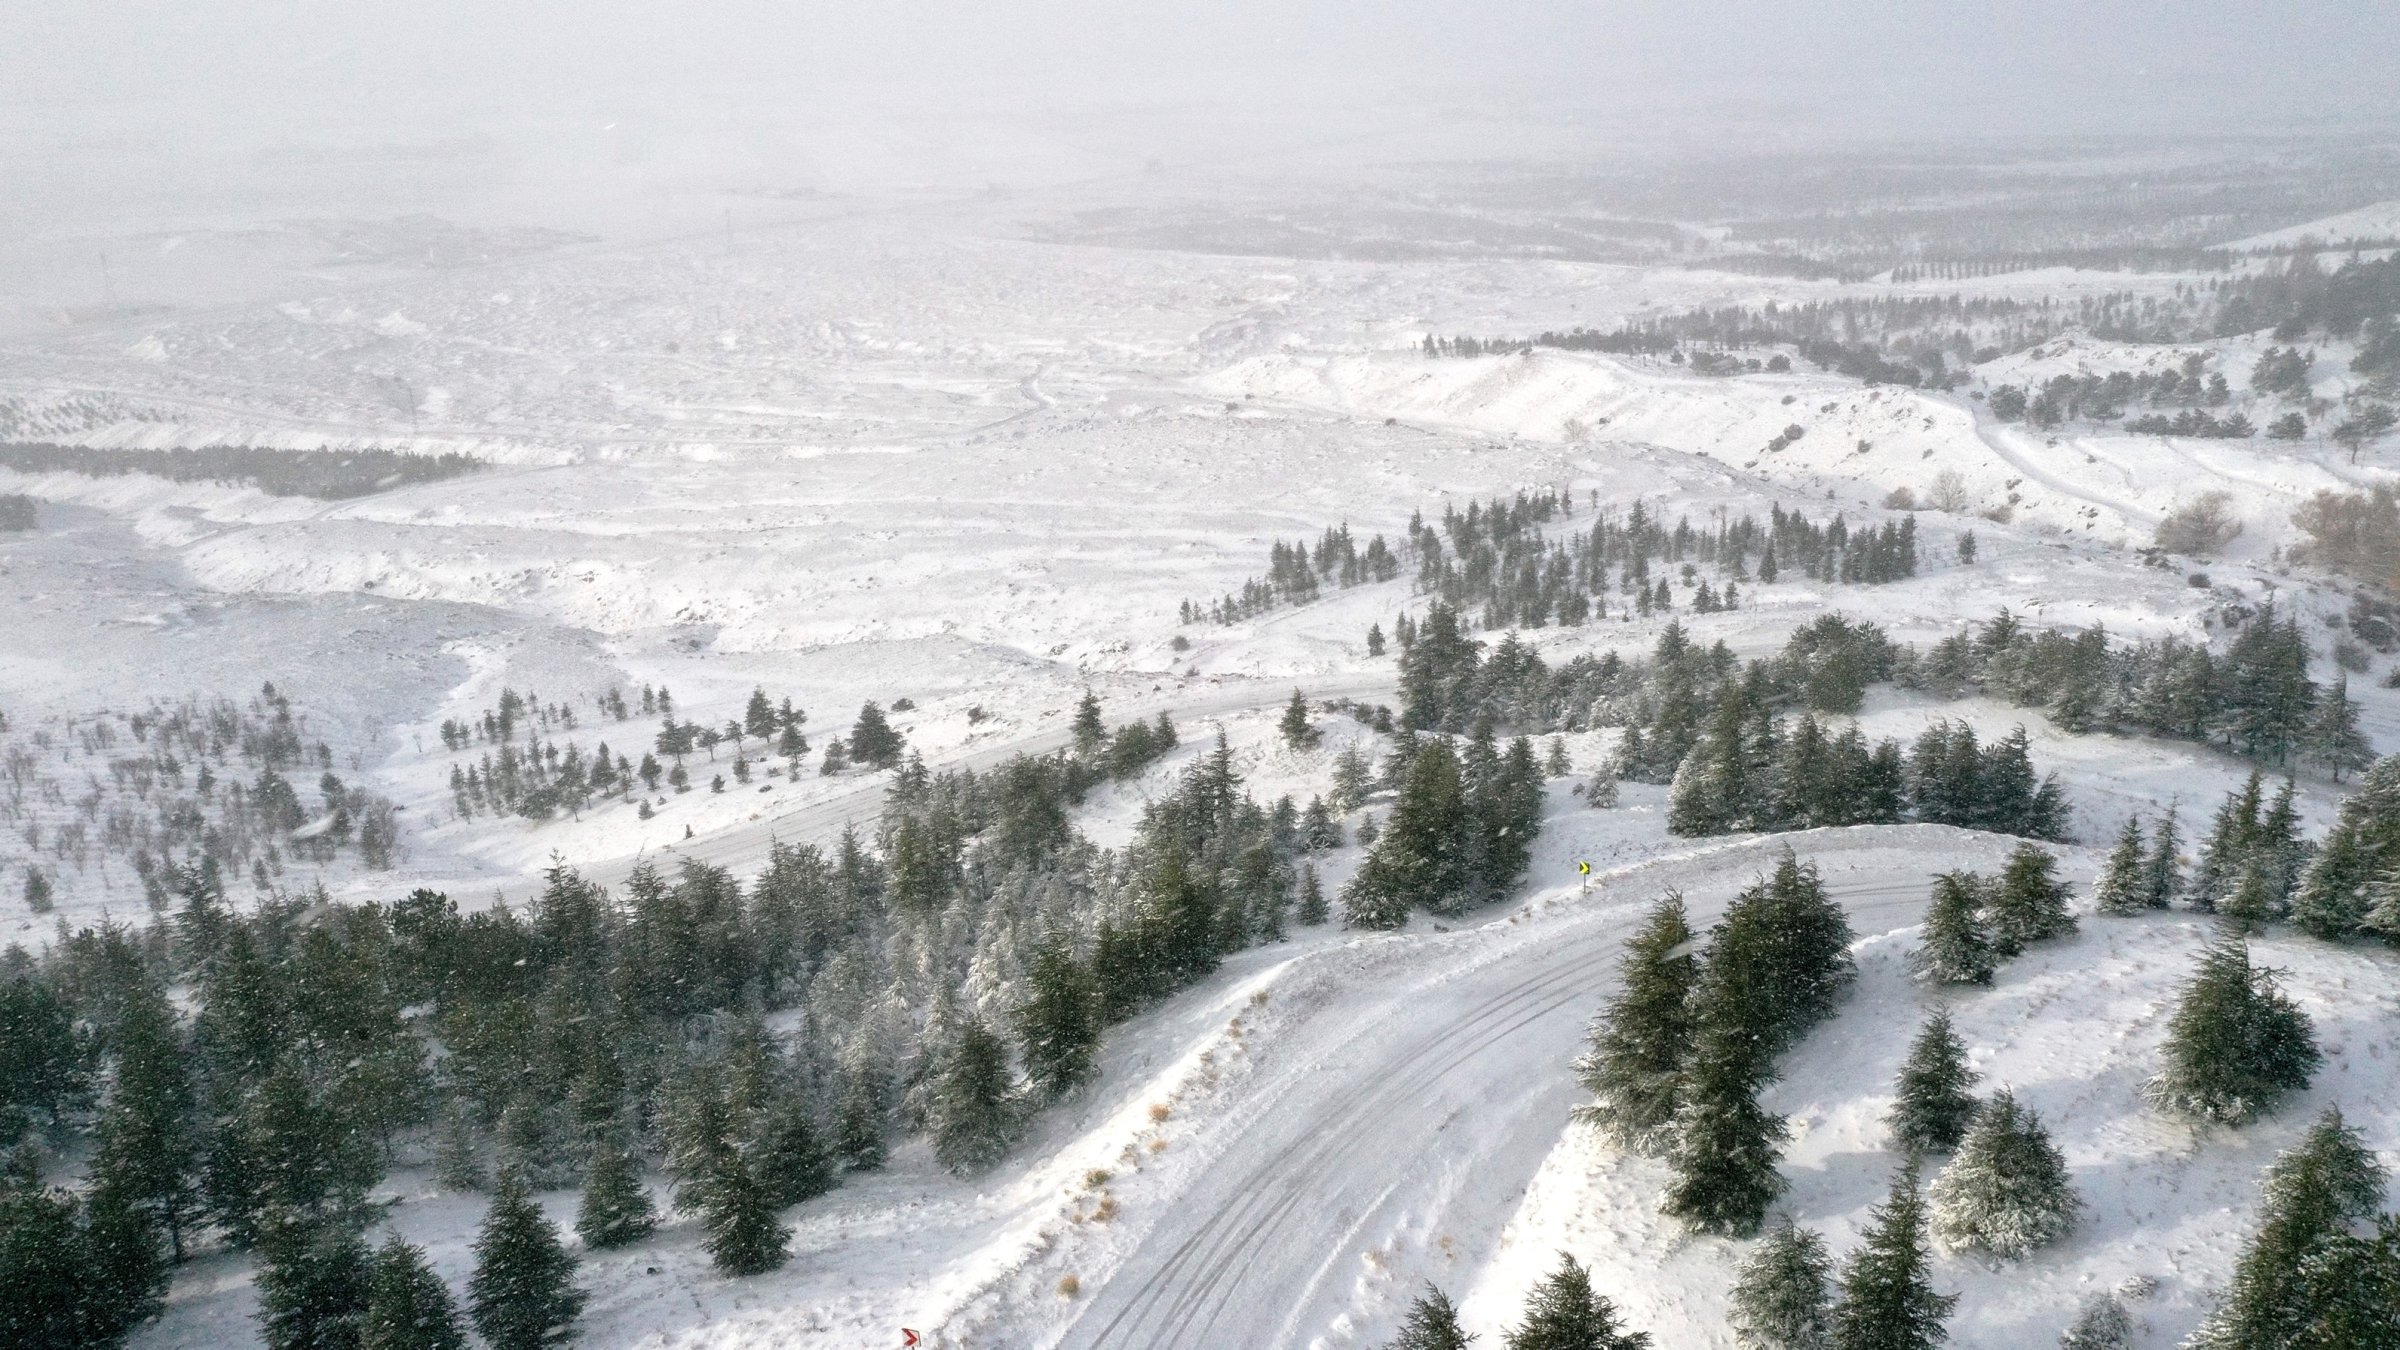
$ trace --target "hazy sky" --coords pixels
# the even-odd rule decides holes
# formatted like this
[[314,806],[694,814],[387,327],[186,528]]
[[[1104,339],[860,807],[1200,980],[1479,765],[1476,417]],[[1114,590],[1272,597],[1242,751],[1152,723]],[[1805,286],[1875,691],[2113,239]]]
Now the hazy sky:
[[[288,211],[277,166],[319,148],[471,140],[502,147],[514,189],[539,195],[646,173],[852,186],[870,181],[1062,181],[1116,158],[1199,159],[1210,141],[1252,147],[1277,138],[1329,144],[1408,121],[1450,126],[1462,107],[1564,122],[1594,116],[1647,131],[1694,129],[1718,146],[1809,129],[1906,137],[2286,126],[2362,130],[2400,113],[2400,5],[2384,0],[2025,0],[2006,3],[1878,0],[548,0],[8,0],[0,6],[0,151],[15,200],[0,200],[0,227],[47,209],[125,214],[164,197]],[[365,181],[305,187],[356,194],[382,185]]]

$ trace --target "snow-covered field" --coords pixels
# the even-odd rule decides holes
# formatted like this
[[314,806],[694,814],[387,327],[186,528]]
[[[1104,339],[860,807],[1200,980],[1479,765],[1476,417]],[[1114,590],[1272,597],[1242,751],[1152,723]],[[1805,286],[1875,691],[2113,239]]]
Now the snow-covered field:
[[[454,815],[438,727],[519,688],[578,707],[582,730],[639,757],[652,723],[602,721],[596,695],[666,684],[683,716],[722,726],[755,686],[793,698],[830,737],[872,698],[936,768],[1057,748],[1085,688],[1117,719],[1168,711],[1185,730],[1183,754],[1091,799],[1078,824],[1110,845],[1218,726],[1262,797],[1322,792],[1335,747],[1280,749],[1273,716],[1290,694],[1396,703],[1393,660],[1366,654],[1365,633],[1420,604],[1405,576],[1231,625],[1177,624],[1181,601],[1209,602],[1265,571],[1271,541],[1403,533],[1411,516],[1521,489],[1568,489],[1571,531],[1638,501],[1669,520],[1791,509],[1879,524],[1891,492],[1960,484],[1956,510],[1920,510],[1921,575],[1888,585],[1759,584],[1736,613],[1678,616],[1697,640],[1759,657],[1828,609],[1925,646],[2008,607],[2033,625],[2210,640],[2230,607],[2273,601],[2302,619],[2324,681],[2351,587],[2286,565],[2291,510],[2316,491],[2395,481],[2389,449],[2357,466],[2322,442],[2210,441],[1999,425],[1975,399],[1802,373],[1706,378],[1656,360],[1564,353],[1429,361],[1414,346],[1428,332],[1522,333],[1714,304],[1801,300],[1870,289],[1718,272],[1540,261],[1315,262],[1023,243],[936,210],[816,222],[641,249],[575,248],[429,275],[370,276],[276,302],[110,323],[0,346],[0,440],[469,450],[491,470],[333,504],[235,486],[0,471],[0,491],[37,498],[42,527],[0,542],[0,708],[15,735],[163,697],[250,693],[272,679],[405,820],[399,866],[322,876],[347,899],[437,885],[467,904],[518,896],[555,855],[613,883],[638,859],[681,854],[748,869],[775,839],[821,841],[876,816],[887,777],[805,773],[540,822]],[[1845,1249],[1893,1165],[1877,1124],[1895,1065],[1930,1000],[1903,972],[1932,874],[1998,864],[2004,840],[1913,825],[1694,842],[1665,834],[1663,791],[1629,784],[1617,811],[1591,811],[1557,778],[1527,892],[1464,923],[1369,937],[1318,928],[1252,952],[1111,1038],[1100,1079],[985,1178],[953,1180],[922,1145],[797,1211],[792,1264],[749,1281],[715,1276],[689,1222],[629,1251],[586,1256],[583,1343],[594,1347],[895,1345],[904,1325],[945,1346],[1377,1346],[1426,1279],[1449,1290],[1488,1345],[1563,1249],[1661,1346],[1725,1346],[1724,1292],[1742,1244],[1682,1238],[1656,1210],[1662,1174],[1571,1127],[1571,1060],[1640,907],[1676,886],[1704,921],[1787,845],[1819,862],[1857,930],[1861,981],[1840,1015],[1789,1056],[1768,1104],[1793,1118],[1789,1204]],[[2147,1276],[2141,1345],[2169,1346],[2197,1322],[2246,1232],[2255,1174],[2321,1105],[2338,1103],[2388,1161],[2400,1163],[2400,1097],[2391,1090],[2400,962],[2279,935],[2260,946],[2316,1020],[2328,1065],[2307,1097],[2256,1128],[2202,1135],[2157,1120],[2137,1095],[2203,928],[2164,916],[2087,922],[1954,1004],[1986,1084],[2009,1084],[2052,1125],[2091,1209],[2073,1237],[2018,1267],[1942,1258],[1936,1283],[1964,1295],[1953,1344],[1994,1348],[2050,1344],[2082,1295]],[[1946,715],[1995,734],[2028,723],[2036,764],[2061,773],[2085,845],[2175,801],[2190,825],[2249,765],[2192,744],[2067,736],[2025,710],[1876,690],[1859,719],[1871,736],[1908,736]],[[58,870],[59,913],[35,916],[13,900],[34,849],[0,841],[0,939],[25,943],[141,905],[124,866]],[[185,1275],[145,1348],[253,1344],[248,1262],[213,1254]],[[478,1207],[407,1171],[387,1183],[393,1222],[457,1285]],[[2228,491],[2247,529],[2222,558],[2157,565],[2136,553],[2173,506]],[[1979,369],[1975,388],[2156,361],[2156,351],[2074,337]],[[1528,636],[1546,656],[1649,649],[1667,620],[1619,616]],[[2400,751],[2400,700],[2386,655],[2350,682],[2380,752]],[[2018,274],[1961,287],[2165,290],[2177,277]],[[2340,788],[2304,777],[2298,794],[2311,829],[2330,819]],[[1601,761],[1609,733],[1569,738],[1580,772]],[[2234,338],[2210,350],[2239,374],[2260,343]],[[2096,855],[2069,847],[2067,873],[2088,884]]]

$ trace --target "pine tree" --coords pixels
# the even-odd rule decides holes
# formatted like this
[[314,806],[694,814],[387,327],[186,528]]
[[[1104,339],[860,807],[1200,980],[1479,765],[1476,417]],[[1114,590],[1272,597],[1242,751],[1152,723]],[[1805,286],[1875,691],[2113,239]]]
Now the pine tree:
[[1742,1266],[1731,1295],[1731,1323],[1741,1350],[1831,1350],[1832,1336],[1829,1278],[1832,1266],[1822,1235],[1796,1225],[1789,1215],[1779,1215]]
[[2195,1120],[2239,1125],[2272,1110],[2285,1095],[2306,1088],[2321,1058],[2313,1042],[2310,1019],[2276,985],[2270,972],[2252,967],[2245,942],[2231,935],[2203,950],[2195,977],[2187,983],[2169,1025],[2160,1072],[2145,1085],[2148,1098],[2160,1109]]
[[1972,873],[1950,872],[1936,878],[1919,945],[1910,962],[1920,978],[1936,984],[1990,985],[1995,965],[1992,938],[1987,934],[1981,911],[1985,884]]
[[1774,1073],[1754,1034],[1744,1028],[1725,987],[1713,970],[1698,997],[1696,1039],[1679,1092],[1668,1159],[1673,1173],[1661,1210],[1702,1233],[1738,1236],[1754,1232],[1786,1185],[1774,1168],[1786,1133],[1785,1121],[1761,1108],[1757,1094]]
[[719,1273],[740,1278],[780,1268],[788,1259],[789,1231],[779,1222],[777,1198],[768,1185],[757,1158],[749,1151],[736,1147],[720,1159],[703,1216],[706,1233],[705,1244]]
[[481,1191],[491,1183],[481,1161],[472,1129],[463,1106],[453,1097],[444,1108],[437,1138],[434,1163],[436,1179],[447,1189],[463,1192]]
[[1278,725],[1279,732],[1288,747],[1295,751],[1307,749],[1316,743],[1318,736],[1310,721],[1308,708],[1303,692],[1295,688]]
[[2266,860],[2254,854],[2241,867],[2237,879],[2218,907],[2218,913],[2230,930],[2244,934],[2260,934],[2276,913],[2277,905],[2270,867]]
[[2056,1239],[2071,1227],[2081,1203],[2071,1188],[2065,1163],[2036,1114],[2020,1106],[2005,1087],[1985,1102],[1951,1161],[1930,1187],[1934,1231],[1944,1244],[1954,1249],[1983,1251],[2007,1259],[2017,1259]]
[[1329,908],[1318,873],[1313,863],[1303,863],[1301,870],[1298,901],[1294,917],[1301,923],[1312,926],[1323,923],[1329,918]]
[[2357,1130],[2348,1126],[2336,1109],[2323,1113],[2299,1146],[2279,1156],[2263,1176],[2257,1231],[2237,1264],[2223,1300],[2187,1343],[2197,1350],[2237,1350],[2289,1346],[2317,1309],[2306,1286],[2307,1263],[2347,1233],[2348,1225],[2372,1215],[2380,1204],[2387,1176]]
[[2138,816],[2129,816],[2105,864],[2094,891],[2095,908],[2101,913],[2116,916],[2135,915],[2148,908],[2144,876],[2143,834]]
[[774,1095],[759,1134],[754,1166],[760,1183],[775,1207],[782,1208],[801,1203],[832,1190],[836,1182],[835,1164],[804,1093],[787,1087]]
[[1086,760],[1092,760],[1099,754],[1105,744],[1106,732],[1100,703],[1096,695],[1087,688],[1079,701],[1071,725],[1071,732],[1078,756]]
[[878,769],[888,769],[899,765],[904,744],[901,734],[891,727],[882,709],[872,701],[863,705],[847,742],[848,755],[859,762]]
[[2227,796],[2214,817],[2210,833],[2204,844],[2189,888],[2194,909],[2212,913],[2219,902],[2228,896],[2251,849],[2259,824],[2259,814],[2263,804],[2263,776],[2254,769],[2242,789]]
[[1385,1350],[1464,1350],[1476,1338],[1464,1332],[1459,1325],[1456,1309],[1440,1289],[1428,1283],[1424,1294],[1415,1299],[1398,1336],[1387,1344]]
[[2373,1238],[2343,1234],[2331,1238],[2302,1262],[2295,1305],[2308,1310],[2305,1322],[2291,1337],[2290,1350],[2352,1350],[2356,1347],[2400,1346],[2400,1217],[2386,1215],[2379,1218]]
[[1845,1265],[1834,1315],[1836,1350],[1930,1350],[1948,1340],[1946,1323],[1958,1296],[1938,1294],[1931,1286],[1924,1202],[1920,1193],[1918,1164],[1912,1156],[1896,1173],[1888,1199],[1874,1209],[1861,1246]]
[[370,1275],[367,1301],[361,1322],[358,1350],[466,1350],[455,1301],[426,1261],[424,1252],[393,1234],[377,1253]]
[[1623,1148],[1655,1153],[1667,1143],[1678,1100],[1678,1087],[1693,1038],[1692,995],[1699,977],[1699,961],[1685,948],[1693,939],[1681,894],[1671,891],[1654,906],[1642,928],[1627,942],[1620,973],[1620,990],[1591,1028],[1587,1051],[1575,1066],[1580,1081],[1596,1100],[1578,1110],[1578,1116],[1595,1126]]
[[576,1261],[566,1250],[555,1227],[534,1203],[521,1176],[505,1172],[473,1246],[478,1260],[467,1289],[473,1323],[492,1350],[532,1350],[569,1343],[586,1295],[572,1283]]
[[641,1178],[639,1163],[615,1136],[603,1137],[594,1147],[587,1167],[575,1231],[589,1248],[604,1250],[630,1245],[649,1236],[656,1227],[655,1210]]
[[1528,1301],[1523,1321],[1509,1332],[1504,1342],[1507,1350],[1643,1350],[1651,1344],[1648,1334],[1619,1330],[1613,1302],[1593,1290],[1587,1270],[1562,1252],[1560,1268],[1538,1285]]
[[1763,1059],[1771,1059],[1832,1013],[1856,974],[1849,948],[1853,937],[1842,910],[1826,896],[1815,864],[1800,864],[1787,849],[1771,877],[1742,890],[1716,927],[1705,960],[1707,985],[1728,1027]]
[[2018,955],[2031,943],[2071,935],[2077,931],[2077,922],[2067,907],[2072,889],[2055,878],[2056,857],[2033,844],[2020,844],[2012,851],[1995,886],[1988,891],[1994,952],[2004,958]]
[[370,1297],[371,1266],[368,1250],[345,1218],[317,1220],[282,1213],[263,1223],[258,1240],[259,1264],[255,1280],[259,1295],[259,1318],[262,1336],[269,1350],[355,1350]]
[[1017,1101],[1012,1089],[1005,1045],[977,1019],[969,1017],[960,1028],[943,1065],[932,1105],[936,1158],[955,1175],[964,1176],[979,1172],[998,1160],[1015,1141],[1018,1124]]
[[116,1028],[115,1081],[95,1129],[96,1145],[91,1168],[95,1181],[157,1224],[168,1237],[174,1260],[182,1260],[184,1231],[199,1215],[199,1120],[183,1042],[164,992],[145,979],[125,991]]
[[2080,1309],[2075,1321],[2060,1340],[2060,1350],[2132,1350],[2133,1322],[2122,1303],[2114,1295],[2103,1293],[2086,1300]]
[[1893,1135],[1893,1147],[1912,1153],[1947,1153],[1956,1149],[1979,1109],[1971,1091],[1977,1076],[1968,1065],[1966,1047],[1955,1031],[1949,1012],[1940,1008],[1927,1021],[1914,1040],[1897,1080],[1893,1105],[1886,1118]]
[[2359,705],[2349,697],[2346,674],[2337,677],[2334,688],[2318,702],[2304,739],[2305,752],[2310,759],[2326,767],[2337,784],[2345,775],[2368,767],[2374,760],[2372,744],[2359,727]]
[[2180,855],[2181,843],[2175,810],[2171,807],[2160,824],[2143,870],[2142,895],[2147,908],[2166,910],[2183,894],[2185,886]]
[[[2373,904],[2370,893],[2382,878],[2400,866],[2400,754],[2381,759],[2363,775],[2356,790],[2343,802],[2336,821],[2299,883],[2294,903],[2294,920],[2306,931],[2329,940],[2351,935],[2362,927]],[[2376,929],[2400,944],[2400,923]]]
[[1343,893],[1346,918],[1352,928],[1387,929],[1404,925],[1414,908],[1453,909],[1473,890],[1476,814],[1471,808],[1457,757],[1445,740],[1428,739],[1414,756],[1388,827],[1376,836],[1368,857]]
[[81,1260],[78,1278],[83,1290],[85,1335],[92,1346],[117,1346],[137,1326],[158,1313],[169,1285],[168,1244],[162,1222],[116,1176],[98,1175],[82,1206]]
[[1549,743],[1544,767],[1545,774],[1552,777],[1563,777],[1572,772],[1572,766],[1565,743],[1562,737],[1553,736]]
[[1092,1079],[1100,1034],[1098,1002],[1089,971],[1060,942],[1052,941],[1037,949],[1026,975],[1027,995],[1017,1012],[1026,1075],[1043,1099],[1056,1101]]
[[888,1155],[885,1137],[886,1094],[884,1073],[880,1067],[861,1055],[845,1065],[843,1092],[836,1117],[835,1154],[843,1166],[853,1171],[880,1171]]

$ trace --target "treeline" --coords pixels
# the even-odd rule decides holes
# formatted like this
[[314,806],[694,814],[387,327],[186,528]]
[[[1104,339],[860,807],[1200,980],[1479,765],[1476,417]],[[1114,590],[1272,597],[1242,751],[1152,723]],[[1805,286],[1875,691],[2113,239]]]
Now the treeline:
[[305,716],[270,681],[245,706],[223,698],[155,704],[132,715],[105,713],[51,727],[17,728],[0,751],[0,822],[13,828],[26,847],[15,887],[34,913],[49,912],[71,873],[111,887],[110,860],[119,862],[153,911],[169,905],[168,875],[177,865],[198,866],[217,876],[243,876],[264,892],[297,864],[323,867],[347,855],[371,871],[391,868],[400,843],[397,809],[388,799],[339,778],[332,746],[310,734]]
[[[262,1325],[272,1345],[319,1344],[372,1315],[366,1236],[381,1212],[372,1195],[391,1166],[429,1166],[452,1188],[499,1187],[488,1227],[537,1274],[471,1291],[477,1325],[514,1316],[556,1331],[573,1319],[572,1262],[526,1213],[525,1189],[582,1185],[581,1233],[594,1248],[642,1241],[658,1221],[643,1172],[662,1167],[721,1271],[748,1274],[786,1260],[784,1210],[881,1161],[902,1135],[925,1133],[945,1166],[967,1174],[1012,1146],[1031,1111],[1089,1081],[1103,1029],[1208,974],[1226,954],[1328,916],[1309,855],[1340,837],[1323,808],[1251,797],[1222,738],[1147,808],[1130,846],[1110,854],[1075,832],[1068,812],[1091,784],[1137,772],[1179,741],[1166,717],[1109,728],[1087,696],[1067,749],[979,774],[907,763],[894,778],[873,843],[848,832],[832,850],[782,843],[750,883],[693,860],[669,876],[643,864],[613,896],[560,864],[528,905],[462,913],[445,895],[422,890],[388,904],[343,904],[318,893],[272,895],[247,915],[233,911],[212,868],[170,867],[176,913],[140,931],[110,924],[73,933],[38,958],[12,948],[0,970],[0,1148],[35,1143],[0,1188],[0,1280],[61,1308],[63,1346],[112,1344],[154,1307],[172,1262],[218,1244],[258,1253]],[[42,1247],[62,1226],[76,1236],[62,1267]]]
[[487,467],[484,460],[461,453],[430,454],[382,449],[340,450],[302,450],[224,446],[156,450],[94,447],[40,443],[0,443],[0,466],[26,473],[70,472],[98,478],[140,473],[182,482],[212,482],[247,485],[274,495],[340,500],[471,473]]
[[2271,328],[2278,342],[2299,341],[2315,333],[2342,340],[2359,335],[2373,319],[2400,314],[2400,256],[2371,261],[2353,257],[2328,273],[2312,253],[2294,255],[2284,266],[2224,280],[2217,294],[2216,333],[2224,337]]
[[2238,259],[2231,252],[2215,248],[2160,245],[2133,245],[2110,248],[2056,249],[1931,260],[1892,267],[1888,278],[1897,285],[1929,280],[1969,280],[2051,268],[2119,272],[2228,272]]
[[1204,604],[1187,600],[1179,608],[1179,622],[1189,624],[1204,620],[1228,625],[1281,607],[1311,603],[1329,586],[1347,589],[1364,583],[1389,581],[1398,577],[1403,561],[1378,533],[1359,548],[1345,523],[1324,531],[1313,550],[1305,541],[1287,544],[1278,539],[1271,544],[1269,570],[1264,577],[1246,581],[1240,590]]
[[[1360,554],[1277,544],[1268,577],[1246,583],[1242,591],[1206,608],[1186,601],[1180,620],[1230,622],[1282,605],[1317,599],[1319,578],[1335,575],[1343,586],[1396,578],[1402,562],[1414,563],[1415,591],[1462,613],[1479,610],[1482,629],[1576,626],[1608,617],[1612,591],[1627,610],[1646,616],[1681,605],[1701,613],[1738,609],[1743,584],[1772,584],[1789,571],[1828,584],[1881,584],[1916,576],[1919,560],[1914,516],[1853,530],[1841,513],[1822,526],[1775,503],[1766,522],[1749,515],[1694,524],[1680,517],[1671,526],[1638,500],[1622,516],[1601,512],[1590,527],[1552,536],[1544,527],[1573,516],[1572,495],[1563,489],[1547,489],[1446,508],[1436,524],[1413,513],[1399,550],[1383,549],[1380,535]],[[1347,565],[1347,557],[1374,558],[1375,567]],[[1326,537],[1347,549],[1347,527]],[[1378,655],[1384,640],[1379,628],[1368,641]],[[1673,582],[1691,592],[1678,601]],[[1784,443],[1800,437],[1795,426]]]

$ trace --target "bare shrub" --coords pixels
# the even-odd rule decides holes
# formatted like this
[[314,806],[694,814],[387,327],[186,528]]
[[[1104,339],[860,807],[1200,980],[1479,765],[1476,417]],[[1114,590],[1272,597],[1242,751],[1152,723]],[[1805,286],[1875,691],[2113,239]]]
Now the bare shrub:
[[1932,509],[1953,514],[1965,512],[1971,500],[1965,480],[1956,470],[1946,469],[1936,475],[1930,487],[1926,501]]
[[2400,491],[2380,485],[2368,491],[2347,493],[2321,491],[2294,513],[2293,522],[2309,535],[2309,541],[2293,551],[2298,560],[2400,591]]
[[1892,510],[1911,511],[1916,509],[1917,503],[1913,490],[1905,485],[1895,488],[1888,493],[1883,503],[1884,508]]
[[2161,521],[2154,532],[2154,543],[2166,552],[2190,555],[2215,553],[2243,531],[2242,522],[2232,514],[2232,496],[2224,491],[2208,491],[2175,506]]

